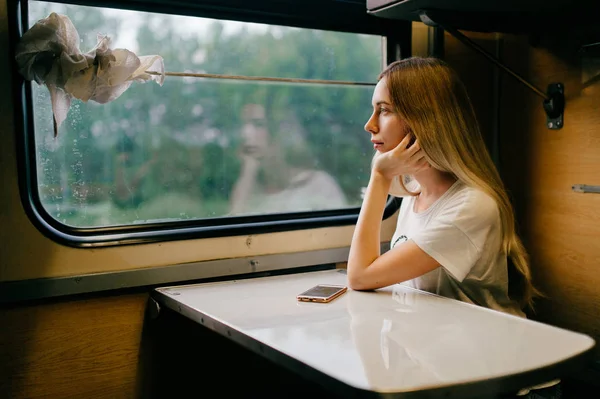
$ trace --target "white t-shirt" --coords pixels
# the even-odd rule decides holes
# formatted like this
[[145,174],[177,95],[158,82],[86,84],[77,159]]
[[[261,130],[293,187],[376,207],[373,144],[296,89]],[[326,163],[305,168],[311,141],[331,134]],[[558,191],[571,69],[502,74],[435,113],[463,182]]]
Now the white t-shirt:
[[337,182],[333,177],[324,171],[311,170],[309,171],[302,171],[292,178],[288,187],[279,191],[271,193],[259,192],[254,192],[246,202],[243,211],[245,213],[268,213],[289,212],[310,211],[341,208],[347,206],[347,202],[344,194]]
[[[502,248],[501,221],[497,205],[493,199],[483,192],[457,181],[437,200],[426,210],[418,213],[414,211],[416,197],[410,196],[404,197],[400,209],[396,229],[391,242],[391,250],[406,241],[411,240],[425,252],[440,263],[441,267],[414,279],[402,283],[412,287],[455,299],[523,317],[525,316],[516,302],[508,298],[508,282],[507,257]],[[418,186],[411,184],[407,187],[413,192]]]

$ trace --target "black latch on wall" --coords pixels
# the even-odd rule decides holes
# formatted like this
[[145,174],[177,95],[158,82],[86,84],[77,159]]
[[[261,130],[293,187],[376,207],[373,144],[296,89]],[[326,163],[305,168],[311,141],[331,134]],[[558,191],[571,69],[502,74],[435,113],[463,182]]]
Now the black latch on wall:
[[555,83],[548,86],[547,93],[548,98],[543,101],[543,106],[547,116],[547,127],[550,129],[561,129],[564,123],[563,116],[565,104],[564,93],[564,89],[562,83]]

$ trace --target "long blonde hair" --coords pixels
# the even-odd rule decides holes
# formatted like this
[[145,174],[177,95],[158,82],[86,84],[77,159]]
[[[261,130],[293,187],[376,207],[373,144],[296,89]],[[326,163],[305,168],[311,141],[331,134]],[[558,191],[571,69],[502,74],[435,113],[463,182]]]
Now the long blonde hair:
[[[509,266],[509,295],[523,307],[533,308],[533,298],[542,294],[533,286],[527,253],[517,234],[513,209],[503,183],[486,147],[478,125],[475,113],[465,87],[457,75],[444,61],[434,58],[413,57],[391,63],[379,76],[380,80],[385,78],[392,104],[399,116],[404,119],[418,141],[426,156],[427,161],[436,169],[450,173],[466,185],[478,188],[493,198],[498,205],[502,228],[503,246]],[[399,176],[400,184],[404,184],[404,176]]]

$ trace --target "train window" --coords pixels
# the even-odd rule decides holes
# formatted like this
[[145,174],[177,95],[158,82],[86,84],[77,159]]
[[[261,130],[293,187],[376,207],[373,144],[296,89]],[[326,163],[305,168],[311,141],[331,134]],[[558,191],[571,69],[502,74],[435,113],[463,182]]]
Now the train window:
[[[81,37],[80,49],[86,52],[95,46],[98,33],[111,37],[111,48],[127,48],[139,55],[159,55],[163,57],[166,71],[242,76],[241,80],[167,76],[162,86],[152,83],[135,83],[116,100],[106,104],[74,100],[64,123],[54,138],[50,97],[46,86],[30,85],[37,189],[40,204],[56,223],[73,228],[97,229],[178,222],[226,220],[247,216],[282,219],[291,214],[356,214],[361,201],[361,189],[367,184],[373,149],[363,127],[369,115],[373,86],[354,83],[375,81],[383,63],[382,36],[96,7],[40,1],[28,1],[29,27],[52,12],[68,15]],[[244,76],[300,79],[287,82],[243,80]],[[303,79],[346,82],[342,84],[307,84]]]

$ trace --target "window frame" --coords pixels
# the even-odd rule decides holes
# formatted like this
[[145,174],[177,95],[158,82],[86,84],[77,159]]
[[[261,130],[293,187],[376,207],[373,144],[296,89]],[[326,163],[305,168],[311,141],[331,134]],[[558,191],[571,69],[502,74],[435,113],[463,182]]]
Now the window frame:
[[[13,61],[12,73],[19,188],[22,205],[31,222],[47,237],[59,243],[73,247],[101,247],[177,240],[257,234],[349,225],[356,224],[360,207],[328,210],[261,215],[235,216],[115,226],[84,228],[65,225],[51,216],[41,203],[37,178],[35,138],[33,122],[32,83],[22,79]],[[158,0],[124,0],[120,1],[70,0],[56,0],[57,3],[116,8],[170,14],[202,17],[364,34],[375,34],[383,37],[383,59],[385,64],[399,58],[410,55],[410,22],[387,20],[367,15],[364,1],[352,0],[304,0],[303,5],[322,5],[316,13],[311,9],[293,14],[298,9],[292,3],[301,3],[297,0],[262,0],[254,2],[251,9],[241,7],[246,3],[242,0],[185,0],[174,3]],[[8,0],[9,35],[9,53],[14,60],[16,44],[28,27],[28,0]],[[390,196],[385,208],[383,219],[387,219],[396,212],[401,200]],[[339,15],[348,15],[347,19],[338,19]],[[359,12],[362,2],[363,12]]]

